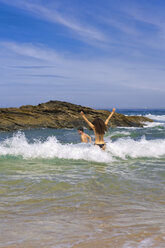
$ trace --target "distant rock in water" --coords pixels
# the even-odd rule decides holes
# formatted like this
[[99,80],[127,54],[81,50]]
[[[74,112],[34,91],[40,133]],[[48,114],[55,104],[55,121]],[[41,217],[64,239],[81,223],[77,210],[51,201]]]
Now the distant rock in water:
[[[80,112],[82,109],[91,122],[95,117],[99,117],[105,120],[109,116],[110,112],[106,110],[96,110],[91,108],[60,101],[48,101],[50,102],[40,104],[36,106],[29,105],[23,106],[19,108],[0,108],[0,130],[6,131],[33,128],[76,128],[80,126],[87,126],[80,114]],[[109,126],[114,127],[143,127],[144,122],[151,122],[154,121],[146,117],[138,116],[126,116],[122,114],[115,113],[110,121]]]

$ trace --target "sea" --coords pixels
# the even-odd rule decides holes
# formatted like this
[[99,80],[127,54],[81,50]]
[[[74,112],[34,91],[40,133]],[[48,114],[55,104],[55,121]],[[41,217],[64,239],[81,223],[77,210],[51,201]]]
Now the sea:
[[148,117],[154,120],[153,124],[147,122],[143,128],[127,127],[110,128],[105,135],[106,147],[105,151],[94,145],[94,134],[86,128],[85,132],[92,136],[92,144],[82,144],[76,129],[32,129],[9,132],[0,132],[0,247],[7,248],[165,248],[165,110],[133,109],[122,110],[118,109],[117,112],[127,115],[139,115]]

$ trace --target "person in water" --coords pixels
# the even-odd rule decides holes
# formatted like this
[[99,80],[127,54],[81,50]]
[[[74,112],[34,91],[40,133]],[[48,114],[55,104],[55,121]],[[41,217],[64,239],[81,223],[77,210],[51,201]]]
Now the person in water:
[[84,133],[84,131],[82,127],[80,127],[79,129],[78,127],[78,132],[81,137],[81,141],[84,143],[88,143],[88,140],[91,144],[91,138],[88,134]]
[[115,108],[114,107],[111,113],[108,117],[105,122],[103,120],[99,118],[95,118],[92,123],[88,120],[83,111],[81,111],[81,113],[79,114],[81,114],[83,118],[89,126],[94,131],[95,137],[95,145],[98,145],[101,149],[105,150],[106,146],[105,144],[104,137],[105,131],[107,131],[107,127],[108,123],[115,112]]

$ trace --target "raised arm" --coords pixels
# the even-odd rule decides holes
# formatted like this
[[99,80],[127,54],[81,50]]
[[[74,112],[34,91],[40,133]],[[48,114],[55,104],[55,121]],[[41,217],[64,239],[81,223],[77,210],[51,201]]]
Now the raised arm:
[[115,112],[115,108],[114,107],[111,113],[108,117],[105,122],[106,127],[107,126],[109,121]]
[[93,129],[94,129],[94,125],[88,120],[83,111],[81,111],[81,113],[79,114],[81,114],[83,118],[89,126]]

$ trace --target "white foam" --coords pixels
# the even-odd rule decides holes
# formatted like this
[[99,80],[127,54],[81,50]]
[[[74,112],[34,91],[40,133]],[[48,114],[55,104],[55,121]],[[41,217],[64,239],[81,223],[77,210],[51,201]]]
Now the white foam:
[[24,134],[19,132],[11,138],[7,139],[1,143],[0,144],[0,156],[4,156],[9,155],[19,156],[19,155],[26,159],[43,158],[53,158],[72,159],[79,160],[77,159],[82,159],[90,161],[104,162],[108,162],[112,161],[112,156],[109,154],[104,152],[98,147],[93,145],[83,144],[63,144],[59,143],[56,137],[50,137],[44,142],[37,140],[33,143],[29,143]]
[[126,131],[114,131],[116,132],[112,132],[108,135],[111,137],[118,136],[124,136],[122,137],[126,136],[129,136],[130,134],[130,132]]
[[164,122],[165,122],[165,115],[156,115],[148,114],[144,116],[147,117],[153,120]]
[[153,158],[157,158],[161,157],[165,155],[165,139],[150,140],[146,140],[144,136],[143,138],[137,141],[134,140],[130,138],[121,138],[114,142],[108,142],[107,147],[107,148],[113,155],[114,156],[119,157],[123,159],[126,159],[127,157],[136,158],[144,157]]
[[25,159],[43,158],[48,159],[54,158],[65,159],[83,160],[100,162],[107,163],[112,162],[116,157],[122,159],[127,159],[128,157],[135,158],[147,157],[150,158],[157,158],[165,156],[165,139],[150,140],[146,140],[144,136],[141,140],[136,141],[130,138],[126,137],[118,139],[114,142],[107,138],[107,146],[106,151],[101,150],[98,146],[87,144],[62,144],[54,137],[50,137],[44,142],[37,140],[33,143],[29,143],[27,139],[23,133],[18,133],[11,138],[7,139],[0,143],[0,156],[5,156],[9,155],[16,156],[21,156]]
[[148,128],[161,127],[159,126],[164,127],[165,125],[165,123],[161,122],[145,122],[144,124],[144,128]]

